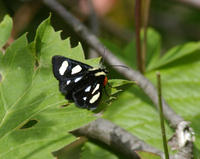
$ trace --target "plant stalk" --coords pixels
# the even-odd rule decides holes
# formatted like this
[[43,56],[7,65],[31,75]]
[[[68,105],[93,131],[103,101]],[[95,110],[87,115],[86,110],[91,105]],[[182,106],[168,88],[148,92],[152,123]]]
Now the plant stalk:
[[142,73],[144,73],[144,65],[145,65],[143,61],[142,62],[141,46],[140,32],[141,28],[141,0],[135,0],[135,21],[136,37],[136,41],[137,57],[137,62],[138,70]]
[[160,72],[158,72],[156,73],[157,77],[157,84],[158,100],[159,106],[160,122],[162,134],[163,144],[165,155],[165,159],[169,159],[169,156],[167,142],[165,129],[164,120],[163,110],[162,103],[162,94],[161,85],[161,81]]

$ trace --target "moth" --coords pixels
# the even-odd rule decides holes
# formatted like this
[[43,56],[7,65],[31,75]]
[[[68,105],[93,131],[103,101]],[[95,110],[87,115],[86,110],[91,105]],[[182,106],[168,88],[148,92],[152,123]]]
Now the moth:
[[92,110],[97,108],[101,98],[103,89],[106,85],[108,82],[107,75],[107,71],[103,68],[96,68],[81,62],[62,56],[57,55],[52,57],[52,59],[53,73],[55,77],[59,82],[59,88],[60,92],[64,95],[66,99],[74,102],[78,107]]

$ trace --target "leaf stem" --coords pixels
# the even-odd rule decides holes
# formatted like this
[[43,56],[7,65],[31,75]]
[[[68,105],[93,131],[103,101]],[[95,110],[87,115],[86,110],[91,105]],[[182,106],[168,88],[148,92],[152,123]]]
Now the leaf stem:
[[162,96],[161,85],[161,81],[160,72],[158,72],[156,73],[157,77],[157,83],[158,99],[159,108],[160,120],[162,134],[163,144],[165,155],[165,159],[169,159],[169,156],[167,142],[165,128],[164,122],[164,118],[162,104]]

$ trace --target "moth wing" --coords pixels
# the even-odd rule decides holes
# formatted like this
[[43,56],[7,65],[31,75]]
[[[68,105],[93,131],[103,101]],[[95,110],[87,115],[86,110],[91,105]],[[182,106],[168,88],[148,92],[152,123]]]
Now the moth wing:
[[76,91],[75,91],[72,93],[72,97],[76,105],[82,108],[92,109],[96,109],[97,106],[100,101],[102,94],[102,90],[104,86],[103,85],[102,83],[103,82],[99,83],[101,81],[96,81],[94,82],[89,84],[89,83]]
[[92,67],[88,65],[72,59],[64,57],[65,56],[61,56],[55,55],[57,56],[53,56],[52,60],[53,72],[54,75],[57,80],[62,81],[66,81],[66,79],[74,77],[77,77],[84,74],[89,68],[93,68]]
[[74,99],[72,97],[72,92],[76,91],[78,89],[83,85],[87,84],[88,82],[87,74],[85,72],[85,74],[77,76],[78,77],[74,76],[70,78],[66,78],[62,80],[59,81],[59,88],[60,92],[66,96],[66,99],[70,100]]

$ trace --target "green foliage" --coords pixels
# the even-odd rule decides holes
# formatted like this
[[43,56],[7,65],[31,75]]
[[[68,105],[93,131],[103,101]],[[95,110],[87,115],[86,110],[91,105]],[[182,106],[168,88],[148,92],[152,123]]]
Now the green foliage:
[[195,60],[197,60],[192,57],[190,57],[193,53],[195,54],[196,52],[199,53],[200,47],[200,42],[188,42],[190,43],[185,43],[187,44],[177,46],[171,49],[166,53],[165,54],[162,58],[153,63],[152,64],[150,69],[158,69],[162,67],[167,67],[173,63],[175,64],[173,65],[182,65],[186,64],[187,61],[184,62],[180,60],[182,58],[183,61],[186,56],[193,59],[189,60],[188,59],[188,64],[189,63],[193,62],[191,60]]
[[[104,114],[104,118],[108,119],[132,133],[137,136],[141,139],[159,149],[162,150],[162,140],[160,128],[159,115],[157,111],[155,109],[150,99],[145,95],[141,89],[136,86],[133,86],[119,96],[119,100],[114,101]],[[167,128],[167,137],[169,138],[172,133],[169,128],[168,126]]]
[[[194,42],[193,43],[189,43],[173,48],[164,56],[158,61],[158,66],[155,66],[157,69],[146,74],[146,76],[155,84],[156,82],[155,77],[155,73],[158,69],[162,76],[162,83],[163,95],[166,100],[172,108],[174,110],[179,114],[186,120],[190,121],[191,125],[194,130],[196,134],[196,138],[195,145],[196,146],[195,153],[199,153],[200,149],[199,150],[200,144],[200,136],[197,134],[200,134],[199,125],[198,127],[200,112],[199,106],[200,104],[200,68],[200,42]],[[175,51],[176,55],[172,54],[172,51]],[[162,64],[159,63],[161,61],[164,63]],[[178,52],[177,48],[180,48]]]
[[83,151],[81,155],[81,159],[103,159],[101,158],[108,159],[116,159],[118,158],[117,155],[113,154],[111,151],[107,151],[109,150],[97,144],[95,144],[91,142],[88,142],[84,145],[83,150]]
[[[114,154],[112,150],[109,150],[109,148],[102,145],[95,144],[91,142],[87,142],[83,148],[83,152],[81,158],[82,159],[103,159],[101,158],[108,159],[124,159],[124,155],[123,157],[120,153],[116,152]],[[161,157],[155,154],[147,152],[142,151],[138,151],[136,152],[141,159],[161,159]]]
[[[116,44],[115,44],[108,40],[104,39],[102,39],[102,42],[120,59],[126,63],[126,64],[134,69],[137,69],[137,63],[136,42],[134,38],[126,47],[122,48],[121,48]],[[146,63],[147,70],[157,61],[160,55],[161,41],[161,37],[154,29],[150,28],[147,30],[147,50]],[[141,38],[143,41],[143,31],[141,34]]]
[[155,154],[148,152],[138,151],[137,153],[141,159],[161,159],[161,157]]
[[[183,45],[176,46],[165,53],[163,57],[160,58],[160,38],[159,34],[152,30],[147,36],[149,41],[147,48],[150,55],[146,64],[147,70],[145,76],[156,86],[156,71],[160,71],[161,75],[163,96],[172,108],[174,110],[186,120],[190,121],[192,127],[196,133],[195,150],[195,156],[197,157],[199,153],[200,141],[199,117],[200,117],[200,69],[200,42],[190,42]],[[133,86],[121,94],[116,101],[113,102],[104,114],[104,118],[108,119],[132,133],[149,144],[161,150],[163,150],[161,133],[158,113],[150,99],[146,96],[140,88],[136,86]],[[128,64],[131,63],[130,56],[123,56],[124,52],[122,48],[120,55],[116,55]],[[124,49],[127,50],[127,54],[133,56],[133,50],[135,47],[132,42]],[[167,140],[171,137],[172,131],[166,123]],[[115,52],[116,47],[112,47],[116,44],[108,44],[106,41],[107,47],[112,46],[111,49]],[[103,154],[105,150],[100,149],[95,151]],[[89,153],[88,149],[88,156],[95,154],[93,153]],[[132,65],[136,65],[133,58]],[[86,146],[92,150],[95,149],[94,148]]]
[[[100,58],[85,60],[81,45],[80,44],[75,48],[71,49],[69,39],[61,40],[60,36],[60,32],[55,32],[50,23],[50,18],[41,23],[36,32],[35,40],[31,43],[28,42],[25,34],[19,38],[7,48],[5,54],[0,53],[0,135],[0,158],[8,159],[12,158],[53,158],[52,152],[57,150],[77,139],[71,134],[69,132],[96,119],[92,112],[90,111],[78,108],[72,103],[68,103],[58,90],[58,81],[53,77],[51,60],[53,55],[62,55],[95,66],[99,66]],[[0,43],[2,47],[5,44],[9,37],[11,31],[12,21],[10,17],[6,16],[0,26]],[[116,80],[111,84],[117,87],[126,83],[125,79],[121,81]],[[113,95],[119,91],[115,88],[111,88],[109,92]]]
[[[79,109],[73,104],[70,104],[66,107],[60,107],[66,104],[67,102],[58,90],[58,82],[53,76],[52,71],[51,60],[52,56],[56,54],[69,56],[75,59],[84,58],[80,44],[77,48],[71,49],[70,47],[69,40],[60,40],[60,32],[55,32],[50,25],[50,19],[47,19],[38,27],[35,39],[30,45],[27,41],[25,34],[18,39],[9,47],[7,49],[4,55],[0,53],[0,72],[2,80],[0,82],[0,158],[8,159],[13,158],[53,158],[51,152],[56,150],[71,142],[76,138],[68,132],[81,126],[95,119],[93,115],[90,111]],[[10,32],[10,27],[3,27],[3,32],[0,28],[2,46],[5,43],[9,36]],[[12,22],[7,15],[4,20],[0,25],[1,27],[5,25],[11,26]]]

